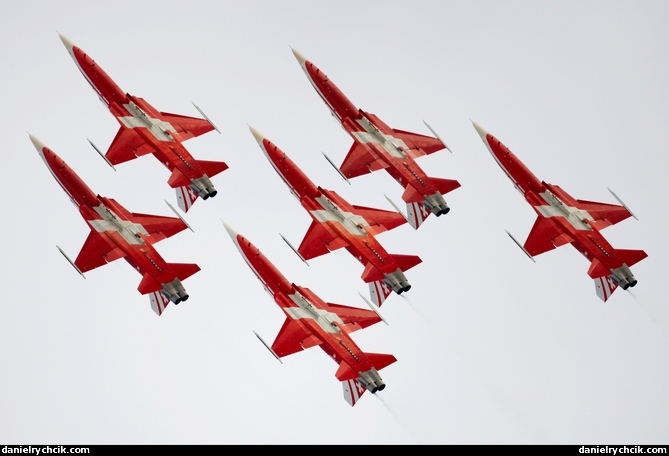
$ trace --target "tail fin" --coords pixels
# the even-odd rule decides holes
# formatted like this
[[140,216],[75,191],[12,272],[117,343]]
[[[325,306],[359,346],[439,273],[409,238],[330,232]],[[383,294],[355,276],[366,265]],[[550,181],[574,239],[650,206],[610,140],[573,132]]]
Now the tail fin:
[[150,297],[151,307],[156,314],[160,316],[170,302],[170,300],[166,297],[159,291],[150,293]]
[[350,406],[354,406],[367,389],[356,379],[341,381],[343,388],[344,398]]
[[168,265],[174,272],[179,280],[183,281],[200,270],[200,268],[197,264],[175,263],[168,263]]
[[369,283],[369,287],[370,295],[372,302],[379,308],[382,304],[391,293],[393,289],[383,280],[378,280]]
[[406,203],[407,215],[407,219],[409,224],[416,230],[428,217],[432,213],[430,209],[422,202],[413,202],[409,203]]
[[196,160],[199,165],[203,168],[205,174],[210,178],[222,172],[228,168],[228,166],[225,162],[217,161]]
[[648,256],[645,251],[641,250],[637,250],[615,249],[620,255],[627,266],[630,267]]
[[185,185],[175,189],[178,205],[181,210],[185,213],[190,209],[199,196],[196,192],[191,189],[190,185]]
[[618,287],[617,283],[609,277],[599,277],[594,280],[596,291],[597,296],[605,303],[608,299]]

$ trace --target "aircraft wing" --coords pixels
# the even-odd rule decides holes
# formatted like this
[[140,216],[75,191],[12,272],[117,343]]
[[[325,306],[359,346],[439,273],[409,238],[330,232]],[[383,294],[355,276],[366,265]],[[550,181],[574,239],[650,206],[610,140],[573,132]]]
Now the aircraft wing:
[[379,209],[353,205],[353,210],[352,212],[363,217],[375,231],[376,234],[384,231],[390,230],[407,222],[403,215],[397,212],[384,210]]
[[194,138],[210,131],[214,130],[214,126],[208,121],[204,119],[176,114],[171,113],[161,112],[160,115],[161,120],[168,122],[182,135],[183,140]]
[[393,136],[403,141],[408,146],[408,150],[404,150],[411,158],[415,159],[425,155],[431,154],[437,151],[444,149],[445,145],[438,139],[433,137],[401,130],[393,129]]
[[320,339],[307,330],[305,326],[301,324],[298,320],[288,317],[285,321],[276,338],[271,348],[279,357],[283,357],[323,343]]
[[525,242],[524,247],[530,255],[535,256],[556,248],[565,244],[573,242],[573,239],[565,232],[559,229],[549,218],[539,215],[536,220]]
[[155,149],[145,142],[139,134],[132,128],[121,126],[105,155],[109,162],[115,165],[134,159],[147,154],[154,153]]
[[129,211],[113,198],[103,198],[103,201],[120,216],[127,221],[140,225],[144,228],[153,241],[156,242],[172,236],[182,231],[188,227],[186,223],[177,217],[170,217],[139,213],[133,213]]
[[176,217],[169,217],[138,213],[131,213],[130,220],[134,223],[141,224],[155,242],[168,238],[182,231],[188,227],[182,220]]
[[110,245],[103,236],[94,230],[91,230],[74,263],[77,268],[83,273],[104,265],[110,262],[125,256],[125,253],[118,247]]
[[388,165],[382,159],[373,156],[371,152],[362,144],[356,141],[355,141],[341,165],[339,170],[348,178],[352,178],[381,169],[386,168]]
[[375,312],[367,309],[361,309],[343,305],[331,303],[326,303],[328,310],[336,314],[344,323],[348,332],[353,332],[379,322],[382,320]]
[[630,217],[632,214],[624,207],[619,205],[595,202],[583,200],[577,200],[578,206],[579,209],[587,211],[594,219],[597,222],[596,227],[600,230],[604,228],[615,224]]
[[349,244],[345,240],[339,237],[335,237],[321,222],[314,220],[311,224],[298,249],[298,253],[306,260],[323,255],[339,248],[344,247]]

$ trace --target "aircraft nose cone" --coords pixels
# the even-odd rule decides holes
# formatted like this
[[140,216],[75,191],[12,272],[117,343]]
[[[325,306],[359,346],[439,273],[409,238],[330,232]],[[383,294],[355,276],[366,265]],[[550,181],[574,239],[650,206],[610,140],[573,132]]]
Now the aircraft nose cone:
[[236,240],[238,233],[227,224],[224,221],[223,224],[226,230],[233,240]]
[[254,128],[250,126],[248,127],[258,143],[261,144],[265,138],[259,131]]
[[35,147],[38,151],[38,152],[42,153],[43,149],[46,147],[39,139],[34,136],[30,134],[29,133],[29,137],[31,141]]
[[485,141],[488,133],[485,129],[478,124],[472,120],[472,123],[477,132],[481,138]]
[[298,61],[301,66],[304,66],[306,59],[301,53],[292,48],[291,49],[294,55]]
[[63,35],[59,33],[59,36],[61,40],[69,52],[71,53],[74,45],[68,38]]

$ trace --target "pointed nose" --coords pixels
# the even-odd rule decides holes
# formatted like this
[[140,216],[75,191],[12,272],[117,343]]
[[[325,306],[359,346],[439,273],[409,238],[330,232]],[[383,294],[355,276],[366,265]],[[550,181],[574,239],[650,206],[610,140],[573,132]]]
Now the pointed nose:
[[249,127],[249,128],[254,137],[259,144],[263,144],[262,143],[265,138],[259,131],[254,128],[250,126]]
[[223,221],[223,224],[226,230],[233,240],[234,241],[236,241],[236,236],[237,238],[238,233],[227,224]]
[[298,61],[300,65],[300,66],[304,66],[306,59],[301,53],[296,50],[292,48],[291,49],[294,55]]
[[481,138],[481,139],[485,141],[488,134],[488,132],[482,127],[478,124],[472,120],[472,123],[477,132]]
[[35,148],[42,154],[44,148],[46,147],[44,143],[42,143],[39,139],[34,136],[30,134],[29,133],[29,137]]
[[61,40],[69,52],[71,53],[74,46],[74,45],[68,38],[63,35],[59,33],[59,36]]

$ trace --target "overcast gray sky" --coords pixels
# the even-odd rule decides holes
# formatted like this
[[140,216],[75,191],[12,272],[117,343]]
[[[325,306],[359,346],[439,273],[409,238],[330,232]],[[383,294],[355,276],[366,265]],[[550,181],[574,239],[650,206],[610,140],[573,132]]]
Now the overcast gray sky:
[[[5,191],[2,231],[4,301],[0,307],[0,442],[7,444],[625,444],[666,444],[669,436],[669,316],[667,293],[668,223],[666,204],[669,188],[666,131],[669,120],[669,3],[662,1],[244,1],[117,1],[106,7],[96,1],[4,1],[0,7],[0,47],[4,165],[0,169]],[[310,288],[325,301],[363,307],[362,266],[343,249],[304,264],[279,237],[280,232],[298,246],[311,220],[269,164],[247,127],[251,125],[280,147],[317,185],[337,191],[352,204],[392,210],[384,194],[399,203],[402,190],[387,173],[377,172],[345,182],[322,157],[323,151],[339,165],[352,144],[299,68],[291,46],[313,62],[359,107],[375,114],[394,128],[428,134],[424,118],[452,148],[417,160],[429,176],[457,179],[463,186],[445,196],[452,212],[439,218],[430,217],[417,232],[405,225],[377,237],[388,252],[419,255],[424,261],[406,274],[413,287],[405,296],[391,295],[380,310],[390,325],[378,324],[352,335],[363,351],[394,354],[399,361],[380,371],[388,387],[377,395],[365,394],[353,409],[343,399],[334,362],[316,347],[276,361],[251,332],[273,341],[285,318],[238,253],[220,220],[249,238],[294,283]],[[213,179],[219,195],[196,204],[185,216],[192,228],[155,245],[166,261],[200,264],[201,271],[183,282],[191,299],[156,316],[136,289],[142,277],[122,259],[80,277],[59,253],[56,244],[74,258],[89,234],[86,224],[46,168],[29,139],[30,132],[61,156],[98,194],[114,198],[132,212],[172,215],[164,200],[175,201],[166,170],[151,155],[110,168],[87,143],[87,137],[106,151],[119,126],[82,76],[57,35],[62,33],[96,60],[124,91],[143,98],[161,111],[197,116],[195,101],[220,129],[184,143],[197,159],[226,161],[230,168]],[[472,126],[470,118],[499,138],[542,180],[559,185],[577,199],[615,203],[608,186],[638,215],[603,231],[614,247],[645,250],[649,256],[632,268],[639,283],[631,292],[617,290],[606,304],[597,299],[586,259],[568,245],[529,260],[503,231],[507,229],[523,242],[536,217],[497,165]]]

